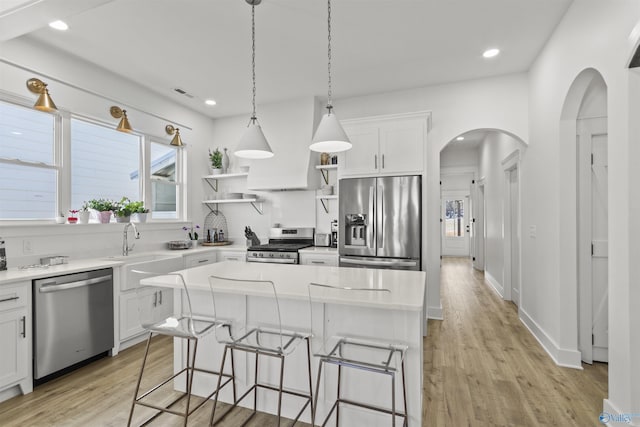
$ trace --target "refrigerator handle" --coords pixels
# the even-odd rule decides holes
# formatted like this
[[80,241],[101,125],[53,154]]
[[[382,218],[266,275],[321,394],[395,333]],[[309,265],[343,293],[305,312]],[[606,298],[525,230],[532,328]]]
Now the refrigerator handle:
[[378,191],[377,198],[378,202],[377,207],[378,207],[377,212],[377,224],[379,224],[379,229],[377,233],[378,238],[377,245],[378,250],[382,250],[384,247],[384,214],[385,210],[384,209],[384,193],[382,187],[378,187]]
[[374,188],[372,185],[369,189],[369,203],[368,222],[367,226],[368,242],[369,242],[368,247],[373,249],[374,241],[374,237],[375,235],[374,228],[376,224],[374,213]]

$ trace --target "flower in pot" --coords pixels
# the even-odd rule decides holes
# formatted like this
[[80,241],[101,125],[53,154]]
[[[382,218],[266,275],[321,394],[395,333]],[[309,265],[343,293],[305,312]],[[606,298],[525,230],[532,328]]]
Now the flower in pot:
[[198,234],[196,230],[200,228],[197,224],[195,226],[191,225],[191,227],[189,227],[183,226],[182,228],[183,230],[188,232],[188,237],[191,242],[193,247],[197,246],[198,238]]
[[92,209],[98,212],[98,216],[100,223],[107,223],[111,220],[112,211],[116,208],[116,204],[112,201],[108,199],[93,199],[87,202],[88,208]]
[[213,152],[209,148],[209,155],[211,166],[211,174],[216,175],[222,173],[222,163],[223,155],[217,147]]
[[120,223],[126,223],[130,222],[130,217],[133,212],[133,208],[132,203],[127,197],[122,197],[122,199],[118,202],[115,205],[114,213],[116,217],[116,221]]
[[147,218],[147,214],[149,213],[149,209],[145,208],[143,201],[134,201],[129,204],[131,210],[133,215],[133,219],[137,222],[142,223],[146,222]]
[[78,219],[77,215],[79,211],[77,210],[69,210],[69,214],[67,218],[67,222],[71,224],[74,224],[78,222]]

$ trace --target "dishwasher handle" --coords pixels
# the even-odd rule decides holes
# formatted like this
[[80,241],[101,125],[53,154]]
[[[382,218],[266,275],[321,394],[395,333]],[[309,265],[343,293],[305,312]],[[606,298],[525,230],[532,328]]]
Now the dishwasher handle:
[[57,285],[56,282],[51,282],[43,284],[39,291],[41,293],[45,293],[54,292],[87,286],[100,283],[111,281],[112,277],[111,275],[108,275],[90,279],[71,282]]

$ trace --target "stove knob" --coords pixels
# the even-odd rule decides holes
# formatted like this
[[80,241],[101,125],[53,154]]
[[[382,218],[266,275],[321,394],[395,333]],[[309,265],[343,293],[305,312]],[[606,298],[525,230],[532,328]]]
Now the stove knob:
[[273,258],[274,254],[272,252],[271,254],[270,252],[269,257]]
[[280,254],[280,257],[283,258],[287,256],[286,254]]
[[261,253],[258,254],[259,257],[263,257],[263,254]]

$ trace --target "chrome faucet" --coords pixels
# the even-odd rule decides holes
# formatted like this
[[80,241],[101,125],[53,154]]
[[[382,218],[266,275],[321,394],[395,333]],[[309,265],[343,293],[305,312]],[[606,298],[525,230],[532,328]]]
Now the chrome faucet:
[[128,256],[129,251],[132,251],[136,243],[132,244],[129,248],[128,241],[128,229],[130,225],[133,228],[134,234],[135,239],[140,239],[140,234],[137,229],[134,223],[127,223],[125,226],[123,236],[123,256]]

